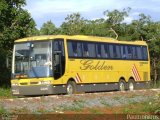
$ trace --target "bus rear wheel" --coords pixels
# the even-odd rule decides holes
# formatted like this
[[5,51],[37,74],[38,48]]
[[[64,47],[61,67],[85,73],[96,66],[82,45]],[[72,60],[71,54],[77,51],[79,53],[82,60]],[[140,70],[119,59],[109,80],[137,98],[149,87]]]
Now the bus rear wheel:
[[119,82],[119,91],[125,91],[126,89],[126,82],[125,81],[121,79]]
[[66,90],[68,95],[74,94],[76,91],[76,83],[73,81],[69,81],[67,84]]
[[130,81],[129,79],[128,86],[128,90],[131,91],[135,90],[135,83],[133,79],[131,79]]

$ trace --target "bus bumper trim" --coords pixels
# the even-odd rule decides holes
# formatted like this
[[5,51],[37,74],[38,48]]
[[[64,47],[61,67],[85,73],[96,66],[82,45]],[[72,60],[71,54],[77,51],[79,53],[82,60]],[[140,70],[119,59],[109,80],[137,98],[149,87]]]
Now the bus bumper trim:
[[66,93],[66,88],[62,86],[64,85],[58,85],[55,87],[52,86],[54,85],[33,85],[31,86],[12,86],[12,94],[16,96],[19,96],[23,95],[21,96],[25,95],[23,96],[32,95],[46,95],[55,94]]

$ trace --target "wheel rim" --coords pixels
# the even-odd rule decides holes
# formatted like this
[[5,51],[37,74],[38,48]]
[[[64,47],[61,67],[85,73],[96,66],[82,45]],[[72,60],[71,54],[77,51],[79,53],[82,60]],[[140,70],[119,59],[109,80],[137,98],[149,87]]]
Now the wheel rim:
[[134,86],[132,82],[130,82],[129,85],[129,90],[132,91],[134,90]]
[[120,82],[120,91],[124,91],[125,90],[125,86],[123,82]]
[[73,94],[73,86],[70,84],[68,84],[67,89],[67,93],[69,94]]

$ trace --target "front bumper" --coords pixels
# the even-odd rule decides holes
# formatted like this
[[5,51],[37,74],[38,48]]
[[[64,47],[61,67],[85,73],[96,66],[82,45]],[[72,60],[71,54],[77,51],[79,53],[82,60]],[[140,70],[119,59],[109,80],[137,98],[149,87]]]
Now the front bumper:
[[66,87],[63,85],[54,86],[52,85],[33,85],[31,86],[12,86],[12,94],[15,96],[20,96],[35,95],[46,95],[55,94],[66,93]]

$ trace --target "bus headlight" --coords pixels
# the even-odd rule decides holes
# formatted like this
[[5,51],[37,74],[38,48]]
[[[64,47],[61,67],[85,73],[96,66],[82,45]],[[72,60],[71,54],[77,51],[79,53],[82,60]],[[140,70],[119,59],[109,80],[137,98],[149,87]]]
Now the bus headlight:
[[47,84],[51,84],[51,81],[40,81],[39,84],[44,84],[42,85]]
[[13,83],[10,85],[14,86],[18,86],[18,83]]

